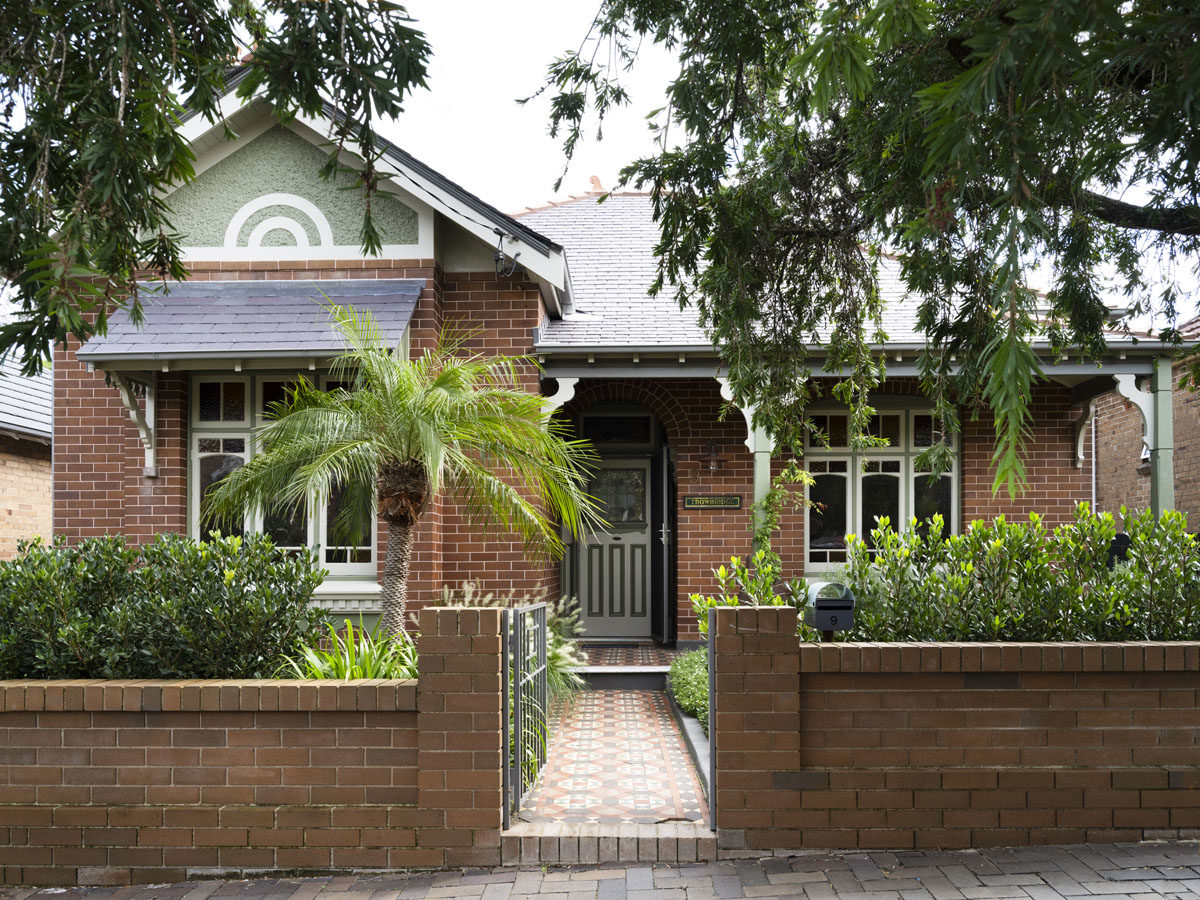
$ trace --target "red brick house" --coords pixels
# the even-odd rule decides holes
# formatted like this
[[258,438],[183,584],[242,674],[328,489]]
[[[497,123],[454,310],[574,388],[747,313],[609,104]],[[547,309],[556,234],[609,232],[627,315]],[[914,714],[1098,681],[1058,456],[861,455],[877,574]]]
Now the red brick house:
[[[509,217],[394,146],[383,147],[387,179],[373,209],[385,243],[380,258],[364,258],[357,247],[361,197],[318,179],[324,123],[305,119],[281,128],[254,102],[242,106],[229,97],[227,114],[240,139],[233,143],[198,117],[183,123],[183,134],[197,152],[197,179],[170,195],[192,280],[147,300],[144,329],[116,316],[108,335],[56,354],[54,532],[73,538],[118,531],[142,541],[163,530],[202,535],[198,504],[203,489],[254,452],[250,433],[266,404],[297,376],[323,380],[336,346],[315,302],[320,292],[377,312],[390,339],[414,355],[431,345],[444,322],[458,319],[480,329],[477,345],[491,352],[532,354],[543,368],[526,376],[597,446],[603,460],[591,490],[606,503],[611,529],[576,543],[561,566],[529,563],[517,539],[468,531],[452,500],[443,499],[426,518],[416,545],[409,594],[419,600],[470,579],[498,593],[576,594],[591,637],[693,641],[699,636],[687,596],[713,587],[712,568],[749,548],[753,503],[766,492],[773,464],[771,442],[742,416],[721,416],[727,396],[718,357],[689,312],[681,312],[671,298],[648,298],[657,233],[646,196],[627,194],[597,205],[594,194]],[[916,361],[922,342],[894,271],[887,270],[889,380],[878,395],[878,428],[893,444],[861,459],[844,446],[845,412],[830,404],[814,408],[834,437],[831,449],[813,448],[807,459],[824,512],[790,513],[778,546],[795,574],[835,569],[844,558],[844,534],[866,530],[878,514],[902,521],[941,511],[956,530],[975,518],[1040,511],[1054,524],[1095,492],[1089,428],[1093,401],[1119,378],[1161,374],[1168,350],[1147,343],[1114,349],[1101,367],[1045,357],[1048,381],[1036,389],[1029,473],[1034,487],[1017,501],[991,495],[992,423],[967,416],[956,467],[932,487],[912,462],[933,435],[927,403],[918,395]],[[244,527],[268,530],[282,543],[320,545],[329,574],[319,602],[337,614],[376,609],[384,530],[362,546],[343,546],[330,531],[328,501],[293,521],[247,519]],[[1155,467],[1170,471],[1170,443],[1151,436]],[[1152,409],[1170,402],[1170,383],[1157,382]]]
[[[1151,463],[1140,405],[1117,390],[1100,397],[1097,407],[1095,426],[1097,482],[1097,508],[1116,513],[1123,506],[1131,510],[1140,510],[1151,506]],[[1173,366],[1172,423],[1173,428],[1175,508],[1187,514],[1191,532],[1200,531],[1200,393],[1182,386],[1187,367],[1180,361]],[[1180,326],[1181,335],[1188,344],[1200,341],[1200,316]]]

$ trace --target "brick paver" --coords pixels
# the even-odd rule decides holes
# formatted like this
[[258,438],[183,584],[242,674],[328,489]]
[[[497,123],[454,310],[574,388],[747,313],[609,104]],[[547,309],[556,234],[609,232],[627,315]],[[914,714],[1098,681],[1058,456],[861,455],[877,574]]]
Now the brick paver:
[[373,874],[334,877],[191,882],[182,884],[94,888],[0,888],[0,900],[203,900],[247,896],[262,900],[486,900],[708,900],[789,897],[805,900],[1068,900],[1097,897],[1106,900],[1200,900],[1200,842],[1166,841],[1146,843],[957,851],[849,853],[728,861],[710,864],[618,865]]

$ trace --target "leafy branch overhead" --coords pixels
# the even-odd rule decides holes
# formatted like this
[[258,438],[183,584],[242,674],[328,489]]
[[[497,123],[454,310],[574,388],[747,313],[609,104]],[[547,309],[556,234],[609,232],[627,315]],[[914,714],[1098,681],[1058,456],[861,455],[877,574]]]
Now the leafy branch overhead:
[[[408,93],[424,84],[429,45],[400,5],[391,2],[272,0],[177,0],[111,0],[98,4],[45,0],[0,4],[0,277],[10,284],[18,314],[0,330],[0,356],[15,351],[32,374],[54,345],[104,331],[106,314],[123,303],[139,314],[135,270],[150,269],[161,279],[186,277],[165,191],[193,177],[194,155],[176,130],[191,113],[212,122],[222,121],[221,99],[236,80],[238,98],[263,97],[282,121],[336,107],[346,115],[337,118],[322,176],[329,179],[343,172],[336,153],[349,144],[365,163],[352,173],[368,200],[360,237],[364,252],[378,252],[381,244],[369,204],[378,182],[375,130],[379,120],[397,116]],[[254,46],[253,54],[238,60],[244,46]]]
[[[894,254],[907,289],[920,299],[919,323],[927,339],[919,358],[922,385],[940,420],[943,441],[926,452],[935,468],[948,465],[958,409],[991,411],[996,427],[996,487],[1020,488],[1032,387],[1043,377],[1031,341],[1046,340],[1051,351],[1095,360],[1103,351],[1108,295],[1134,310],[1175,320],[1174,266],[1195,267],[1200,236],[1200,6],[1181,0],[1099,0],[1059,3],[901,0],[604,0],[584,45],[550,65],[551,128],[564,137],[568,159],[592,116],[629,101],[619,82],[645,40],[676,53],[680,65],[664,109],[651,115],[660,150],[626,166],[622,182],[650,188],[661,233],[656,291],[672,289],[682,305],[693,304],[723,354],[738,403],[754,403],[759,418],[785,447],[803,446],[805,408],[818,390],[813,375],[834,375],[865,441],[870,393],[885,375],[879,267],[884,254]],[[1051,287],[1043,298],[1027,288],[1035,264],[1047,271]],[[826,372],[814,371],[809,351],[818,344],[827,350]],[[1165,289],[1142,276],[1149,265],[1167,273]]]

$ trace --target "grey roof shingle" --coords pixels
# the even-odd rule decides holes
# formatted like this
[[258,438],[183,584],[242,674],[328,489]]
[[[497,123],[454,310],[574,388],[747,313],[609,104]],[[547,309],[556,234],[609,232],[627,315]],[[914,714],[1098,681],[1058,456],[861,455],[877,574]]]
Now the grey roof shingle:
[[[659,226],[652,220],[652,204],[648,194],[612,194],[600,204],[595,193],[519,214],[521,220],[565,247],[571,275],[575,313],[547,323],[539,337],[537,349],[543,352],[580,350],[584,348],[649,350],[659,347],[712,351],[712,346],[699,325],[695,308],[680,309],[669,289],[654,298],[646,293],[657,274],[654,248],[660,237]],[[907,290],[898,260],[884,255],[879,262],[879,286],[884,302],[882,324],[888,348],[923,346],[925,339],[917,324],[920,298]],[[1200,318],[1184,326],[1186,340],[1200,340]],[[1130,343],[1130,338],[1113,329],[1108,336],[1110,343]]]
[[[656,262],[653,250],[659,239],[659,227],[652,219],[651,198],[643,194],[613,194],[601,204],[592,195],[522,214],[520,219],[566,247],[576,313],[548,323],[540,337],[538,349],[583,347],[688,348],[711,350],[712,345],[698,324],[695,308],[680,309],[670,289],[653,298],[646,293],[656,276]],[[898,262],[885,258],[880,265],[880,286],[887,307],[882,321],[890,345],[921,343],[922,339],[916,327],[917,304],[908,294],[901,279]]]
[[426,281],[420,279],[352,279],[331,281],[215,281],[172,284],[169,293],[143,295],[144,324],[134,325],[124,310],[112,315],[106,335],[92,338],[76,354],[84,362],[201,358],[288,357],[328,356],[342,351],[344,343],[331,327],[328,314],[323,307],[328,300],[371,312],[386,341],[398,342],[410,320]]
[[27,377],[21,375],[19,361],[9,358],[0,363],[0,430],[43,440],[51,439],[53,432],[53,385],[51,371],[47,366],[39,376]]

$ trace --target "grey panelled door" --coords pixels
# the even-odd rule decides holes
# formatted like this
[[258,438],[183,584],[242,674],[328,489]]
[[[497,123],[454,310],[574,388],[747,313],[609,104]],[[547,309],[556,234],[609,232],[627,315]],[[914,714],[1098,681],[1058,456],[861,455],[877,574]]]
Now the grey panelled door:
[[589,486],[589,491],[599,502],[609,528],[587,534],[582,541],[579,554],[579,604],[586,637],[650,638],[651,634],[650,603],[651,599],[650,462],[644,459],[602,461]]

